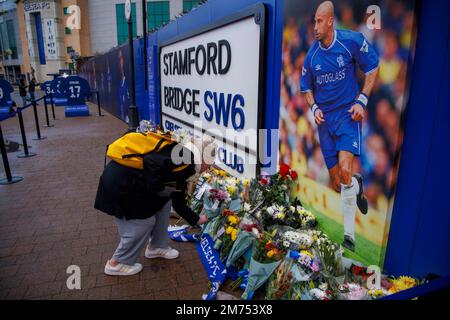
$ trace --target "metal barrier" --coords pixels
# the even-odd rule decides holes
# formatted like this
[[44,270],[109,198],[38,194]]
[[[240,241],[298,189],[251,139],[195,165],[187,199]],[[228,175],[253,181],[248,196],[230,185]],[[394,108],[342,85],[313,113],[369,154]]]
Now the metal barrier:
[[54,127],[54,125],[51,125],[49,121],[48,106],[47,100],[47,96],[45,94],[44,97],[44,105],[45,111],[46,123],[46,127]]
[[96,95],[97,104],[98,108],[98,114],[97,116],[101,117],[105,116],[101,114],[101,110],[100,99],[99,90],[91,90],[91,93],[90,91],[89,96],[93,97],[92,96],[92,94],[95,93]]
[[12,176],[9,164],[6,148],[4,141],[3,134],[1,127],[1,120],[0,122],[0,147],[4,166],[6,177],[6,179],[0,179],[0,185],[6,185],[13,184],[19,182],[23,180],[23,178],[19,176]]
[[[37,154],[29,152],[28,147],[22,112],[26,109],[32,106],[33,108],[35,122],[37,134],[37,139],[33,140],[42,140],[46,137],[42,137],[40,132],[39,121],[37,110],[37,103],[43,99],[45,100],[45,95],[38,99],[32,101],[28,104],[22,107],[18,107],[14,112],[11,112],[7,118],[3,120],[3,121],[13,117],[17,114],[19,121],[19,125],[21,133],[24,152],[16,156],[19,158],[26,158],[35,156]],[[0,121],[0,147],[5,171],[6,179],[0,179],[0,185],[6,185],[15,183],[19,182],[23,180],[23,178],[18,176],[12,176],[8,158],[7,153]],[[47,118],[47,124],[48,122],[48,116]]]
[[40,130],[39,121],[37,110],[37,102],[43,99],[45,100],[45,94],[44,96],[36,100],[32,100],[31,105],[32,103],[33,108],[35,123],[37,135],[37,138],[33,139],[34,140],[42,140],[46,139],[46,137],[42,137],[41,134]]
[[14,112],[18,114],[19,122],[20,129],[22,138],[22,142],[24,149],[24,153],[19,154],[17,157],[20,158],[25,158],[32,157],[36,155],[35,153],[31,153],[28,151],[28,147],[26,135],[24,125],[22,114],[22,111],[32,105],[30,104],[18,109]]
[[55,114],[54,103],[53,99],[53,95],[54,94],[50,93],[50,97],[52,112],[53,120],[58,120],[60,119],[56,119]]

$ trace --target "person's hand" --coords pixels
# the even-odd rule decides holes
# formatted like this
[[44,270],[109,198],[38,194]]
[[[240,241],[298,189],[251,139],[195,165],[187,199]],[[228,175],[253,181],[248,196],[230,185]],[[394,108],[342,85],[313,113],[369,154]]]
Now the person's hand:
[[208,216],[206,215],[200,215],[199,218],[198,222],[197,220],[197,225],[201,225],[206,223],[207,221],[208,223]]
[[355,103],[350,109],[348,112],[352,114],[352,120],[358,122],[364,119],[365,114],[364,109],[364,107],[359,103]]
[[324,123],[325,121],[324,116],[322,110],[318,109],[314,112],[314,118],[317,125],[320,125]]

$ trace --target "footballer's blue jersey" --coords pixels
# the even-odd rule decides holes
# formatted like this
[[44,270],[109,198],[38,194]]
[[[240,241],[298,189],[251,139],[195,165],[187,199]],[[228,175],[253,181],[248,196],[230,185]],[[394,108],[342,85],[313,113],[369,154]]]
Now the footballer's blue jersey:
[[308,52],[303,65],[300,86],[302,92],[312,91],[316,103],[323,112],[331,111],[340,107],[348,106],[356,99],[359,94],[356,71],[358,66],[366,75],[376,70],[379,64],[379,60],[378,55],[372,46],[361,33],[347,30],[335,30],[333,43],[327,48],[323,48],[319,42],[315,41]]
[[130,103],[130,96],[127,83],[125,77],[123,77],[119,90],[119,95],[120,111],[119,109],[121,119],[125,121],[126,117]]

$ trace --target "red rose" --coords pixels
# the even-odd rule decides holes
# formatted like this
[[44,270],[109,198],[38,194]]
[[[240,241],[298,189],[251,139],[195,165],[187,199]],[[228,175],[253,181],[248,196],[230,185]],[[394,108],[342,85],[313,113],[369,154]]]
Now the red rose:
[[268,182],[268,180],[264,178],[263,177],[260,181],[260,182],[262,185],[266,185]]
[[297,180],[298,176],[297,172],[293,170],[292,169],[290,176],[291,174],[291,178],[294,180]]
[[281,164],[280,169],[280,171],[279,172],[282,177],[286,177],[289,174],[290,168],[289,166],[285,164]]
[[268,244],[267,242],[265,246],[266,250],[267,250],[269,251],[274,248],[274,247],[271,241],[268,242]]

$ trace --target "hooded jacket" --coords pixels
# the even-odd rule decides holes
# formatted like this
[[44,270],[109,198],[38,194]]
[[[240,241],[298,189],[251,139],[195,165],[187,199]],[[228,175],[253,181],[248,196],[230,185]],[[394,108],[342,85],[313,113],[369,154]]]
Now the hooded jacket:
[[[186,197],[187,179],[195,173],[195,166],[193,162],[181,170],[172,171],[179,166],[174,164],[171,158],[171,154],[173,147],[177,144],[173,144],[156,153],[151,153],[144,158],[144,169],[142,170],[127,167],[119,164],[113,161],[109,162],[100,178],[94,207],[103,212],[118,218],[133,219],[147,219],[155,214],[171,199],[174,210],[192,226],[197,223],[199,216],[188,207],[186,203]],[[174,186],[181,191],[172,193],[170,197],[162,197],[157,195],[168,185]],[[181,155],[185,152],[189,152],[193,157],[192,152],[183,147]]]

